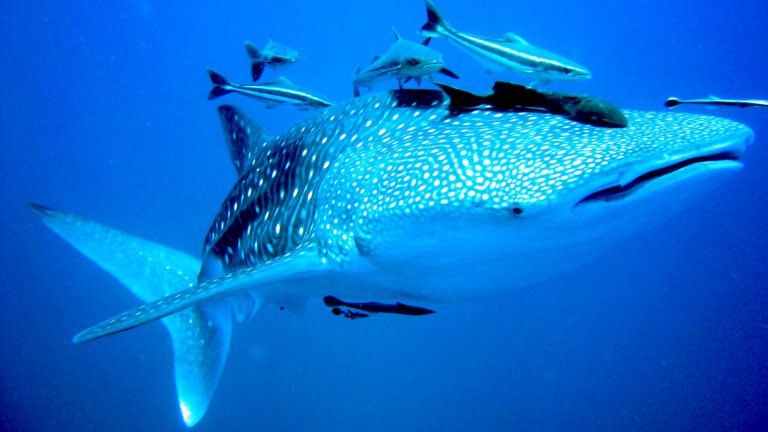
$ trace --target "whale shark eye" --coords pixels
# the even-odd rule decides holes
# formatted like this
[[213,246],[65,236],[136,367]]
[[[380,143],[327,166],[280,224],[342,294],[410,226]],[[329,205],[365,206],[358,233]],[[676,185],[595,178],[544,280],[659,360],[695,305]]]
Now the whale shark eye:
[[524,208],[518,203],[512,203],[512,204],[509,208],[508,206],[508,211],[511,215],[515,216],[519,216],[523,214],[524,210]]

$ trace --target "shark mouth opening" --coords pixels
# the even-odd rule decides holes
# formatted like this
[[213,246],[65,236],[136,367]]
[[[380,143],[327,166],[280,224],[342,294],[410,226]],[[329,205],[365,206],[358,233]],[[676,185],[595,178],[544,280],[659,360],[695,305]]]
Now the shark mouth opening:
[[613,186],[600,190],[589,195],[578,202],[574,207],[587,203],[596,202],[609,202],[623,199],[637,191],[649,182],[684,168],[698,163],[707,162],[724,161],[728,160],[733,161],[737,161],[739,157],[739,153],[728,152],[705,156],[695,157],[664,167],[650,171],[638,177],[624,186]]

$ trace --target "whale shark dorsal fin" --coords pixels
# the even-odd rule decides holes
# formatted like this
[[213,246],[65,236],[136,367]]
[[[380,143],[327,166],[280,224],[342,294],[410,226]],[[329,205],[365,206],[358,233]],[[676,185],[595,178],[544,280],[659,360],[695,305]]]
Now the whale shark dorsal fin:
[[530,45],[528,42],[521,37],[513,33],[509,32],[504,34],[503,40],[505,41],[523,44],[524,45]]
[[240,177],[244,172],[258,157],[263,149],[271,142],[272,137],[255,122],[238,108],[231,105],[220,105],[218,110],[224,133],[226,142],[234,168]]
[[[144,302],[152,301],[195,284],[200,261],[180,251],[146,240],[71,214],[35,204],[30,204],[31,208],[44,224],[79,251],[113,276]],[[174,371],[179,405],[185,425],[192,426],[204,416],[217,385],[228,354],[231,332],[231,317],[228,305],[218,302],[210,302],[199,307],[193,307],[162,320],[171,338],[174,355]]]

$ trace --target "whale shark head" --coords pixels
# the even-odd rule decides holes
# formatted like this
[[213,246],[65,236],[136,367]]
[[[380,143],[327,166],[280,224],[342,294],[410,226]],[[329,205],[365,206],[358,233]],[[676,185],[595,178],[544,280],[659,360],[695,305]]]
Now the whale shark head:
[[[752,138],[752,131],[738,123],[715,117],[655,112],[624,111],[629,121],[627,128],[594,127],[549,114],[481,110],[449,116],[442,101],[428,105],[402,107],[395,94],[390,101],[380,102],[381,119],[359,130],[353,143],[335,160],[319,188],[319,206],[315,215],[318,239],[328,257],[339,260],[359,256],[396,278],[386,278],[386,284],[415,289],[420,295],[441,297],[455,284],[453,292],[460,296],[530,282],[582,263],[609,242],[654,225],[676,213],[742,165],[736,160]],[[434,283],[434,292],[425,292]]]

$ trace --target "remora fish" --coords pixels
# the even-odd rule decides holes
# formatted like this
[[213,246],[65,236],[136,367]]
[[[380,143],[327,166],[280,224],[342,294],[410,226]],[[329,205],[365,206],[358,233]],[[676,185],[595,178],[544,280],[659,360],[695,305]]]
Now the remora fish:
[[672,97],[668,98],[664,105],[668,107],[674,107],[683,104],[697,104],[715,106],[733,106],[745,108],[746,107],[768,107],[768,101],[749,99],[745,100],[723,99],[711,96],[706,99],[700,99],[682,100]]
[[584,67],[555,53],[536,47],[514,34],[508,33],[501,39],[492,39],[457,31],[445,21],[430,0],[426,0],[428,20],[421,30],[422,35],[433,37],[445,37],[477,59],[484,66],[488,72],[495,72],[510,70],[531,76],[539,82],[584,80],[591,78],[591,73]]
[[546,113],[479,110],[452,115],[442,91],[401,90],[360,97],[319,111],[273,139],[237,108],[225,105],[218,109],[239,177],[205,238],[202,260],[69,214],[33,204],[32,209],[54,231],[150,303],[107,320],[74,336],[74,343],[90,341],[162,318],[172,337],[179,404],[186,425],[192,425],[204,415],[228,353],[232,310],[237,319],[245,319],[266,303],[298,307],[309,297],[333,296],[365,300],[385,300],[420,304],[460,300],[504,292],[577,266],[602,253],[606,244],[667,218],[742,166],[737,160],[753,137],[750,129],[738,123],[717,117],[666,112],[625,111],[630,125],[620,129],[592,127]]
[[604,127],[627,127],[627,119],[619,109],[608,101],[596,97],[556,92],[547,92],[507,82],[496,82],[491,94],[484,96],[476,95],[472,93],[443,84],[435,83],[451,98],[450,107],[455,110],[468,109],[484,105],[488,105],[494,109],[523,111],[527,110],[547,112],[558,115],[562,115],[579,122]]
[[255,45],[248,41],[245,42],[245,48],[251,63],[251,71],[253,81],[257,81],[261,75],[266,65],[275,70],[281,69],[291,65],[297,61],[299,57],[298,52],[284,45],[269,40],[263,50],[260,51]]
[[442,54],[435,50],[426,46],[427,40],[422,44],[402,39],[395,29],[396,41],[384,55],[378,57],[363,71],[358,70],[353,80],[354,96],[360,96],[360,87],[371,89],[380,82],[393,78],[398,80],[399,87],[402,89],[403,80],[407,81],[413,78],[419,85],[422,77],[435,73],[441,73],[454,78],[458,78],[458,76],[444,67]]
[[234,92],[261,100],[268,109],[284,103],[298,106],[302,110],[331,106],[332,102],[324,98],[312,93],[308,90],[294,84],[285,77],[280,77],[276,80],[268,83],[253,85],[242,85],[229,82],[226,78],[214,71],[209,69],[208,72],[213,86],[208,96],[209,100]]

